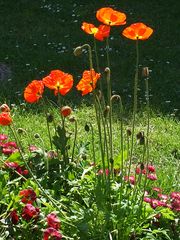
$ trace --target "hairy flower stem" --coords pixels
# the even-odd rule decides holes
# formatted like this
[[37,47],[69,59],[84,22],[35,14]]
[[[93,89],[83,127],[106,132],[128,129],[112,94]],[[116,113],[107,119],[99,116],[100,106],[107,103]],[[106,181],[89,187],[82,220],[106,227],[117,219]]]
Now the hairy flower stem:
[[110,49],[109,46],[109,37],[107,37],[106,40],[106,53],[107,61],[107,65],[110,69],[110,63],[109,50]]
[[71,159],[72,163],[74,159],[75,145],[76,147],[77,133],[77,120],[75,119],[74,125],[75,123],[74,127],[75,125],[74,135],[74,139],[73,144],[72,155]]
[[139,54],[138,39],[136,41],[136,66],[135,70],[134,87],[134,94],[133,107],[133,111],[132,128],[131,142],[130,155],[130,160],[128,172],[128,177],[129,179],[130,172],[132,161],[133,152],[134,148],[134,136],[135,128],[135,124],[137,109],[137,97],[138,81],[138,72],[139,58]]

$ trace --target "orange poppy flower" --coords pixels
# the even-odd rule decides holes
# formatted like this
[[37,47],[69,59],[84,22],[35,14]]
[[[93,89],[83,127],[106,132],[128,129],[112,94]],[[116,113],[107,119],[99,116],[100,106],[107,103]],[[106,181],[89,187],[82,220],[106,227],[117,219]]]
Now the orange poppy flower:
[[82,91],[82,95],[85,95],[93,91],[96,87],[97,80],[99,79],[101,75],[100,73],[96,73],[93,68],[92,70],[91,68],[90,72],[89,70],[85,70],[83,73],[82,79],[81,79],[76,87],[78,91],[79,90]]
[[97,11],[96,16],[99,21],[102,22],[107,25],[111,26],[115,26],[122,25],[126,24],[126,15],[124,13],[117,11],[113,10],[112,8],[106,7],[104,8],[102,8]]
[[81,25],[82,30],[89,34],[93,34],[96,39],[102,41],[105,39],[103,38],[109,37],[110,31],[110,27],[105,25],[100,25],[98,28],[96,27],[92,24],[85,22],[83,22],[82,27]]
[[122,34],[127,38],[134,40],[145,40],[149,38],[153,32],[153,29],[149,27],[142,23],[135,23],[133,24],[132,24],[128,27],[123,30]]
[[0,125],[5,126],[7,126],[11,124],[12,123],[12,119],[9,113],[7,112],[4,112],[0,113]]
[[36,102],[41,98],[44,91],[44,85],[42,81],[38,80],[34,80],[25,88],[24,93],[24,98],[27,102],[32,103]]
[[65,95],[69,92],[73,85],[73,78],[71,74],[65,73],[60,70],[52,70],[48,76],[44,78],[43,77],[43,81],[44,85],[50,89],[54,90],[54,94],[57,95],[58,93],[58,91],[61,95]]

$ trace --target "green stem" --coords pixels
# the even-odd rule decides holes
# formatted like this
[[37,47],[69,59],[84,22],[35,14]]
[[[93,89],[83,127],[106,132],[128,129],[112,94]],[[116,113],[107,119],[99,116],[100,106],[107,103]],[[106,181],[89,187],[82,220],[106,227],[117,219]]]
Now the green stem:
[[77,122],[75,118],[75,127],[74,140],[72,154],[72,158],[71,159],[73,163],[74,157],[75,148],[77,136]]

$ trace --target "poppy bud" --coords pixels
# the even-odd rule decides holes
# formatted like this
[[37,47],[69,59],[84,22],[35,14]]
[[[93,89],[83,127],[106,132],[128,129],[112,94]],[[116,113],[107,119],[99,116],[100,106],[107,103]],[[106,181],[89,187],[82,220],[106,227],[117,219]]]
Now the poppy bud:
[[1,112],[10,112],[10,109],[8,105],[6,104],[2,104],[0,107]]
[[53,118],[53,114],[49,113],[47,113],[46,119],[48,120],[46,121],[50,123],[53,122],[54,116]]
[[34,138],[38,139],[39,137],[40,139],[40,135],[37,133],[35,133],[34,136]]
[[121,99],[120,95],[114,95],[111,97],[111,101],[116,100],[120,100]]
[[127,129],[126,132],[128,137],[130,137],[132,133],[131,130],[132,129]]
[[110,159],[110,163],[113,164],[114,162],[114,161],[111,157]]
[[73,52],[75,56],[78,56],[82,54],[82,48],[83,47],[79,46],[75,48],[74,52]]
[[137,133],[136,137],[138,140],[142,138],[144,134],[142,133],[144,132],[141,132]]
[[22,128],[18,128],[17,131],[18,134],[21,134],[25,132],[26,131]]
[[85,127],[85,131],[88,132],[89,132],[90,129],[88,124],[86,124]]
[[110,106],[106,106],[106,108],[104,110],[104,117],[106,118],[107,117],[110,110]]
[[72,109],[68,106],[63,106],[60,111],[62,116],[66,117],[70,115],[72,111]]
[[145,168],[144,163],[141,163],[140,166],[141,170],[144,170]]
[[76,121],[75,117],[73,116],[72,115],[69,119],[70,122],[72,123]]
[[147,77],[149,77],[149,68],[148,67],[144,67],[142,70],[142,76],[146,78]]

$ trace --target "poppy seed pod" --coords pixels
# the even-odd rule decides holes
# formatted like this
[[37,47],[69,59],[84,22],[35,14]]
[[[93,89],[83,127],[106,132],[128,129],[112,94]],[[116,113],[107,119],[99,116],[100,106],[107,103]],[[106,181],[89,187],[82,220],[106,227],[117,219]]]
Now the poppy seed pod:
[[70,115],[72,111],[71,107],[67,106],[63,106],[60,111],[60,112],[62,116],[66,117]]
[[147,77],[149,77],[149,68],[148,67],[144,67],[142,70],[142,76],[146,78]]
[[70,122],[72,123],[76,121],[75,117],[73,116],[72,115],[69,119]]
[[78,56],[82,54],[82,49],[84,49],[80,46],[79,46],[75,48],[73,53],[74,53],[75,56]]

